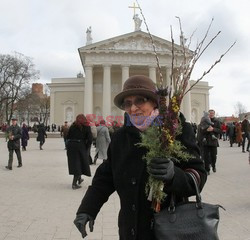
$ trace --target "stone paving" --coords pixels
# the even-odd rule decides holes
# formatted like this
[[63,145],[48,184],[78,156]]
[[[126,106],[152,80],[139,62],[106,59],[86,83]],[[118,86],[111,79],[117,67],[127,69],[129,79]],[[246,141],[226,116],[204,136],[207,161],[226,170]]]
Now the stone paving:
[[[47,138],[43,151],[39,150],[38,142],[31,138],[26,152],[22,152],[23,162],[23,168],[16,168],[17,164],[16,155],[14,158],[13,170],[11,171],[5,169],[8,157],[8,153],[4,139],[0,137],[0,240],[78,240],[82,239],[80,234],[73,224],[74,217],[83,195],[92,179],[86,176],[81,189],[75,190],[71,189],[72,176],[68,175],[66,152],[64,148],[63,140],[59,138]],[[204,202],[223,204],[227,211],[220,210],[221,220],[219,226],[219,234],[221,240],[250,240],[250,174],[249,153],[242,153],[240,148],[235,146],[230,148],[228,142],[221,141],[218,156],[217,172],[210,175],[202,193]],[[119,200],[116,194],[113,194],[104,206],[98,216],[96,220],[93,233],[90,233],[86,239],[93,240],[118,240],[117,216],[119,209]],[[91,166],[92,174],[101,162],[98,162],[96,166]]]

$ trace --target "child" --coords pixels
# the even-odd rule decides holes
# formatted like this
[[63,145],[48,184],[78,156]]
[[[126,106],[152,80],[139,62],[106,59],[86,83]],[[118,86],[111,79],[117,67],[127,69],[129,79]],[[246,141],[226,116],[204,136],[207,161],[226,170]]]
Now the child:
[[[209,113],[204,111],[204,114],[202,118],[201,117],[200,127],[203,131],[204,130],[210,127],[211,126],[215,125],[214,124],[211,120],[209,116]],[[207,132],[207,134],[211,134],[212,140],[217,140],[217,137],[211,132]],[[202,141],[204,143],[206,143],[207,139],[206,140],[206,136],[205,136]]]

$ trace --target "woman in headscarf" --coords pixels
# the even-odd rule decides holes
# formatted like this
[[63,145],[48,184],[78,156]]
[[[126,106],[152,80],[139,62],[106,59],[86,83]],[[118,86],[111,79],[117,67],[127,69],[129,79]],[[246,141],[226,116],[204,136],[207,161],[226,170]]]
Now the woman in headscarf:
[[89,157],[88,150],[92,143],[92,135],[91,130],[86,118],[83,114],[79,114],[76,119],[70,127],[67,137],[67,150],[68,164],[69,174],[73,176],[72,189],[77,189],[81,187],[80,185],[83,181],[81,175],[91,176],[91,173],[89,163]]

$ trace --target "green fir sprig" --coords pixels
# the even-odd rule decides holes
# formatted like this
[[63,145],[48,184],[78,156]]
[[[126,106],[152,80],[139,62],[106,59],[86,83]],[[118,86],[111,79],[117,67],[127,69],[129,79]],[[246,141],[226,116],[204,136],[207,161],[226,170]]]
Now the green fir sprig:
[[[182,145],[180,141],[176,140],[162,148],[161,138],[163,134],[162,132],[163,130],[162,126],[150,126],[146,131],[141,134],[142,141],[138,144],[142,147],[145,147],[148,151],[144,158],[146,160],[147,166],[149,166],[151,159],[157,157],[162,157],[164,158],[169,157],[174,160],[178,162],[183,161],[188,161],[192,156],[186,152],[186,148]],[[156,179],[150,175],[145,189],[146,193],[149,197],[148,200],[152,201],[153,207],[157,211],[156,206],[160,204],[165,199],[166,195],[163,191],[164,186],[164,182]],[[178,133],[180,134],[181,130],[179,129]]]

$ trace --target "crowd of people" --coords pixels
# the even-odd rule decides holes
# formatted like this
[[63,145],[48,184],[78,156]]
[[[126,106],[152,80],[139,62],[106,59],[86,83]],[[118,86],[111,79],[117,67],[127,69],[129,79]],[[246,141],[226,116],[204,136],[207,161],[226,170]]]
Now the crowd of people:
[[239,146],[237,147],[242,147],[242,151],[244,154],[247,150],[249,153],[250,141],[250,126],[247,115],[245,115],[243,120],[240,122],[231,122],[227,124],[223,123],[221,127],[222,131],[222,136],[221,134],[220,139],[223,139],[223,141],[227,141],[228,140],[230,144],[230,147],[233,147],[233,144],[237,144]]
[[233,148],[233,144],[237,144],[238,147],[242,147],[242,152],[245,153],[246,151],[249,152],[250,140],[250,125],[247,114],[245,115],[243,121],[239,122],[230,122],[226,123],[224,122],[220,122],[215,116],[215,110],[209,110],[208,112],[204,112],[204,116],[202,117],[200,122],[198,126],[194,125],[193,126],[194,131],[197,137],[197,141],[201,151],[201,155],[204,160],[206,169],[208,174],[210,174],[210,168],[212,167],[213,172],[216,172],[217,147],[219,147],[219,141],[220,139],[224,141],[229,141],[229,146]]

